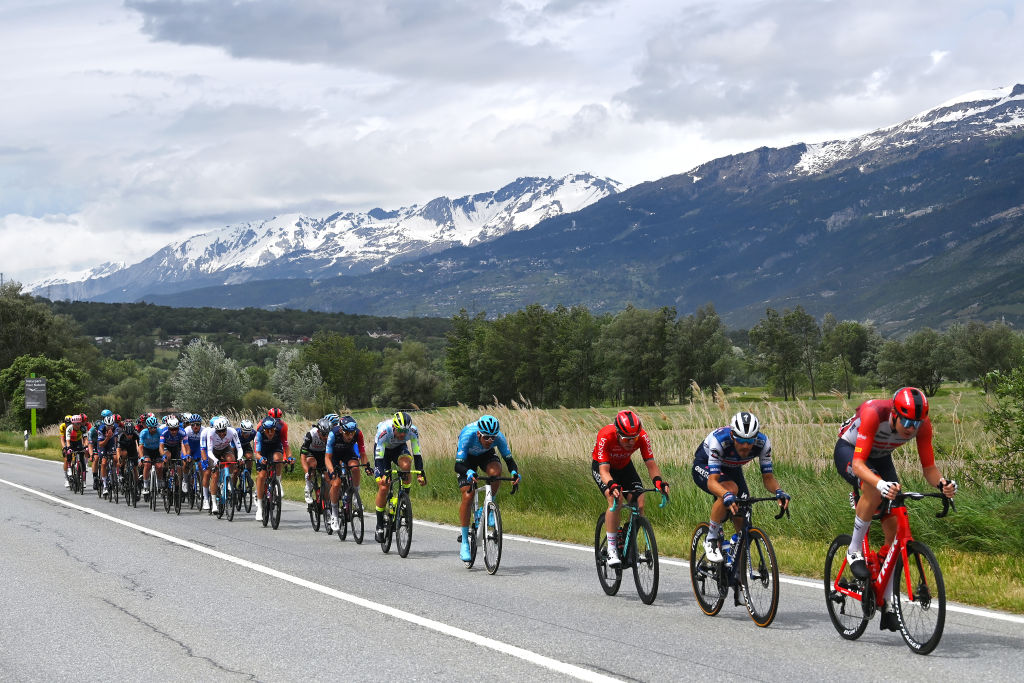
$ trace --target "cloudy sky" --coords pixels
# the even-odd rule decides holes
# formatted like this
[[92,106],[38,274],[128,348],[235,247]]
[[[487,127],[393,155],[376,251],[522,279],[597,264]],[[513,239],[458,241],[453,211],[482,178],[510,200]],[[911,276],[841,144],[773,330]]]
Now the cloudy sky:
[[242,221],[298,211],[318,217],[340,209],[393,208],[496,189],[520,175],[555,176],[586,170],[630,185],[684,171],[718,156],[754,148],[848,137],[898,122],[966,92],[1024,82],[1024,0],[760,0],[101,0],[0,0],[0,235],[7,254],[0,271],[24,282],[113,260],[138,261],[173,239]]

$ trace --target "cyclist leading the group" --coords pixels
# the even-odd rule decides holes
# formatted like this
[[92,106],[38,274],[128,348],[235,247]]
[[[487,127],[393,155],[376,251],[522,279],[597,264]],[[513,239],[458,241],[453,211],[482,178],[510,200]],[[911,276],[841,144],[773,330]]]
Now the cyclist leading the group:
[[[384,512],[389,488],[387,476],[393,462],[401,471],[408,472],[413,464],[420,473],[417,477],[420,486],[426,485],[426,478],[423,472],[423,461],[420,449],[418,431],[407,412],[396,412],[391,418],[380,422],[376,430],[374,453],[374,475],[378,484],[375,506],[377,521],[375,536],[377,543],[382,542],[384,535]],[[407,475],[403,475],[402,485],[407,489],[411,486]]]
[[[517,465],[505,436],[500,430],[499,420],[491,415],[483,415],[476,421],[465,426],[461,431],[458,438],[454,469],[458,477],[458,483],[461,493],[459,516],[462,534],[461,538],[460,559],[468,563],[472,558],[469,535],[470,518],[473,496],[471,481],[477,476],[477,470],[483,470],[487,476],[496,477],[501,476],[501,462],[496,452],[500,453],[510,471],[514,486],[519,484],[520,478]],[[492,485],[492,493],[496,496],[501,482],[496,480]]]
[[[883,399],[868,400],[859,406],[855,415],[842,424],[834,451],[834,461],[838,473],[859,492],[859,500],[856,504],[853,530],[847,556],[851,571],[858,579],[870,579],[870,574],[862,550],[863,542],[873,516],[884,497],[892,501],[901,489],[892,458],[893,451],[913,438],[916,442],[920,462],[926,482],[942,491],[943,496],[952,497],[957,493],[957,481],[945,479],[935,464],[932,441],[933,427],[928,415],[928,400],[919,388],[903,387],[896,392],[891,400]],[[880,628],[899,631],[899,621],[888,601],[882,611]],[[886,546],[891,546],[897,530],[897,519],[891,516],[882,522]],[[892,591],[893,573],[882,595],[889,596]]]
[[[621,497],[623,490],[644,488],[632,461],[632,454],[638,450],[656,489],[666,495],[670,492],[668,483],[663,481],[659,468],[655,461],[649,436],[642,426],[639,416],[633,410],[623,410],[618,413],[613,423],[605,426],[598,433],[595,446],[592,453],[592,477],[609,504],[605,519],[608,547],[608,564],[613,566],[621,563],[617,550],[617,533],[620,515],[615,502]],[[644,503],[644,495],[640,494],[638,502],[642,513]]]
[[758,419],[751,412],[741,411],[733,416],[728,426],[719,428],[710,433],[696,450],[691,473],[695,484],[714,498],[709,518],[709,530],[704,542],[704,552],[709,562],[718,563],[723,562],[722,545],[722,525],[731,514],[737,533],[742,528],[743,518],[738,516],[737,499],[750,494],[741,467],[756,459],[759,463],[763,485],[768,492],[774,491],[781,507],[788,508],[790,496],[784,492],[774,474],[770,439],[761,431]]

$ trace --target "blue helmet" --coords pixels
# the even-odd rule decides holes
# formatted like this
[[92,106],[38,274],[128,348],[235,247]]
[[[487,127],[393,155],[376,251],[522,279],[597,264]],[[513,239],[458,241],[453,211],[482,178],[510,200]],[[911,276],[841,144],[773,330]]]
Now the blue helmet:
[[147,417],[145,423],[146,427],[150,428],[159,426],[159,421],[156,417],[151,415],[151,416]]
[[496,436],[499,432],[500,427],[499,422],[493,415],[482,415],[477,422],[477,428],[479,433],[486,436]]
[[102,411],[100,415],[101,419],[113,415],[112,411],[108,409],[106,409]]
[[343,432],[355,432],[358,428],[357,424],[354,418],[350,416],[346,415],[340,419],[340,427]]
[[267,430],[268,429],[278,429],[278,423],[276,419],[268,417],[262,421],[261,425],[261,429]]

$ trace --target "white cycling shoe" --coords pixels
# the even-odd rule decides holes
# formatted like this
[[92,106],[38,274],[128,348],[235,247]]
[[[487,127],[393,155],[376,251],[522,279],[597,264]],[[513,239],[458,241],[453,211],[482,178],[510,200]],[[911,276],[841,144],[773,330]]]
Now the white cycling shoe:
[[724,560],[721,550],[721,539],[719,538],[715,539],[705,538],[703,545],[706,557],[709,562],[716,563],[720,563]]

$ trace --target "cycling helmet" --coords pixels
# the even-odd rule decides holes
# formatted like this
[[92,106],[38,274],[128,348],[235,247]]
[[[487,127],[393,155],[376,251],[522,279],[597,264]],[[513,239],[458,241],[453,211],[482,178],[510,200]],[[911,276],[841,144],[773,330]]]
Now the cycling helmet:
[[111,410],[107,409],[105,409],[101,411],[100,417],[103,419],[113,414]]
[[170,429],[177,429],[180,423],[177,417],[171,415],[166,421],[166,426]]
[[111,414],[104,417],[102,421],[107,426],[113,426],[116,421],[114,416],[115,415]]
[[268,410],[268,416],[274,418],[279,419],[283,417],[283,411],[279,408],[272,408]]
[[753,414],[745,411],[741,411],[734,415],[730,423],[730,428],[733,436],[742,439],[753,439],[759,433],[759,421]]
[[84,413],[80,414],[80,415],[82,422],[86,422],[88,421],[88,417],[87,414]]
[[165,425],[167,424],[168,418],[169,416],[166,415],[161,417],[160,421]]
[[74,424],[77,425],[82,423],[83,422],[82,417],[81,415],[72,415],[74,416],[70,416],[70,424]]
[[331,430],[332,426],[330,421],[326,418],[321,418],[316,424],[316,429],[322,434],[327,434]]
[[268,429],[277,429],[278,425],[277,421],[271,417],[266,417],[261,423],[261,429],[267,430]]
[[198,423],[202,424],[202,419],[200,415],[196,413],[192,413],[189,417],[188,422],[191,424]]
[[251,433],[254,429],[253,421],[246,419],[240,421],[240,430],[246,434]]
[[392,420],[392,426],[395,431],[407,431],[412,425],[412,417],[406,412],[401,411],[395,413]]
[[633,410],[623,410],[618,413],[614,422],[616,430],[619,436],[625,438],[634,438],[640,435],[642,428],[639,416]]
[[147,428],[158,427],[159,423],[158,419],[154,416],[150,416],[145,419],[145,424]]
[[114,417],[115,421],[119,424],[123,422],[123,419],[121,415],[115,413]]
[[340,418],[337,414],[333,413],[329,413],[324,416],[323,419],[328,421],[331,426],[337,426],[340,422]]
[[903,387],[894,394],[892,401],[892,407],[894,412],[899,416],[908,420],[919,421],[924,420],[928,415],[928,402],[923,392],[919,389],[912,387]]
[[499,432],[499,421],[494,417],[490,415],[482,415],[477,421],[477,429],[480,434],[486,436],[496,436]]
[[357,424],[354,418],[350,416],[346,415],[340,419],[340,427],[343,432],[355,432],[358,428]]
[[67,423],[71,423],[71,422],[73,416],[69,414],[64,417],[64,422]]
[[219,416],[218,415],[211,423],[212,428],[216,431],[222,431],[228,429],[228,422],[226,418]]

